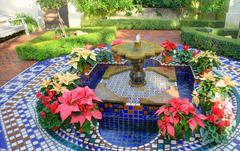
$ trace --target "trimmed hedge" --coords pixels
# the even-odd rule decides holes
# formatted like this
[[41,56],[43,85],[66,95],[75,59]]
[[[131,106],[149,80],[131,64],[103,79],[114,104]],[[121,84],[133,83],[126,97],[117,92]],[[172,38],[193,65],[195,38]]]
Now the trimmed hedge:
[[[83,28],[80,30],[90,33],[85,35],[73,37],[64,38],[60,39],[54,39],[54,31],[51,31],[46,33],[41,36],[21,45],[16,48],[17,53],[20,59],[27,60],[44,60],[44,59],[56,57],[62,55],[69,54],[74,47],[81,47],[86,44],[89,44],[96,45],[99,43],[105,43],[109,44],[115,39],[117,30],[116,31],[116,27],[104,27],[106,28],[100,27],[90,27],[86,28]],[[65,30],[70,31],[68,30],[75,31],[71,29],[67,29]],[[80,29],[76,29],[74,30],[78,30]]]
[[88,25],[97,26],[115,26],[119,29],[129,29],[148,30],[173,30],[180,29],[181,26],[203,27],[213,27],[215,28],[224,27],[224,21],[198,20],[183,20],[165,19],[105,19],[101,20],[93,21],[92,22],[85,24],[82,25],[85,26],[90,26]]
[[220,28],[224,27],[225,23],[224,21],[216,20],[181,20],[180,22],[180,26],[183,27],[209,27],[216,28]]
[[[218,55],[222,55],[228,57],[234,58],[236,59],[240,59],[240,40],[236,39],[232,39],[217,35],[211,33],[201,32],[203,31],[198,31],[198,28],[188,27],[185,27],[181,28],[182,32],[181,37],[182,41],[192,46],[193,47],[203,50],[210,50],[215,51]],[[219,32],[228,31],[228,29],[218,29]]]

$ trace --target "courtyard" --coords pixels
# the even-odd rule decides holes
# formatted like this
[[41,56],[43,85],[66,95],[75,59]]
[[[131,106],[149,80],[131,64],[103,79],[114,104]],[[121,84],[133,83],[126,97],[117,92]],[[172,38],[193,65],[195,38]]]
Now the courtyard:
[[178,150],[240,150],[240,114],[239,110],[240,94],[240,10],[240,0],[230,0],[206,2],[199,0],[192,0],[190,4],[184,1],[139,1],[125,0],[110,2],[106,1],[82,0],[67,1],[63,0],[32,0],[22,4],[17,0],[6,3],[0,12],[0,136],[0,150],[109,150],[118,151]]

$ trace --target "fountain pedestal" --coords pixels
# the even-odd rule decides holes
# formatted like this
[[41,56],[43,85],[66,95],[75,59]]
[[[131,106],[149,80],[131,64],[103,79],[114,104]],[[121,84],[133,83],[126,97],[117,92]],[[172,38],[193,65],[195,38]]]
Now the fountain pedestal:
[[129,60],[131,63],[133,67],[129,75],[130,77],[130,81],[129,81],[132,86],[142,86],[146,84],[146,79],[145,81],[146,74],[142,67],[143,64],[145,59],[155,56],[159,54],[164,51],[164,48],[160,46],[158,46],[153,43],[152,43],[145,41],[141,41],[143,42],[128,43],[112,47],[112,51],[118,55]]
[[144,62],[143,60],[131,60],[131,65],[132,63],[133,68],[130,73],[129,76],[130,74],[130,81],[129,81],[131,85],[135,86],[138,85],[145,85],[146,83],[146,79],[145,81],[146,74],[142,67],[142,66]]

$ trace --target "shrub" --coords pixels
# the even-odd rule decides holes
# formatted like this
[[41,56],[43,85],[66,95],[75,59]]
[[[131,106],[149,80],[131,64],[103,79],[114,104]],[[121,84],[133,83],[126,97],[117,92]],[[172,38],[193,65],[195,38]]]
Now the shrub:
[[[48,32],[37,38],[32,40],[32,41],[25,43],[17,47],[16,50],[19,57],[24,60],[44,60],[44,59],[56,57],[62,55],[69,54],[74,47],[81,47],[86,44],[92,44],[96,46],[99,43],[105,43],[109,44],[115,39],[116,33],[116,28],[114,27],[108,27],[104,28],[102,27],[96,27],[90,28],[83,28],[80,30],[85,31],[90,33],[88,34],[75,37],[61,38],[63,39],[54,40],[54,32],[52,31]],[[72,29],[66,29],[70,31]]]
[[181,27],[185,26],[190,27],[208,27],[219,28],[224,27],[224,23],[225,25],[224,21],[216,20],[180,20],[180,25]]
[[184,20],[166,19],[102,19],[104,20],[99,20],[91,22],[92,23],[83,24],[83,26],[87,26],[91,25],[98,26],[115,26],[119,29],[130,29],[149,30],[158,30],[165,29],[169,30],[180,29],[181,26],[185,26],[202,27],[223,27],[225,22],[221,21],[199,20]]
[[235,59],[240,59],[240,41],[236,39],[231,39],[216,35],[203,32],[195,30],[198,28],[183,27],[182,30],[181,38],[183,42],[187,43],[193,47],[204,50],[210,50],[215,51],[218,55],[222,55],[228,57],[237,58]]

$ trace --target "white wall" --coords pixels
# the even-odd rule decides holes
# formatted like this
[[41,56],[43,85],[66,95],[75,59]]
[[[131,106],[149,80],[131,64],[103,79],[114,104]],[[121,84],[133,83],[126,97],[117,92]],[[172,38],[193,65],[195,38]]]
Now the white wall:
[[240,0],[230,0],[229,9],[227,14],[226,15],[225,27],[238,28],[238,27],[240,23]]
[[13,16],[18,13],[24,13],[28,15],[33,17],[34,18],[39,22],[41,27],[44,28],[43,14],[42,13],[39,6],[36,2],[36,0],[0,0],[0,15]]

